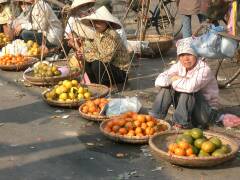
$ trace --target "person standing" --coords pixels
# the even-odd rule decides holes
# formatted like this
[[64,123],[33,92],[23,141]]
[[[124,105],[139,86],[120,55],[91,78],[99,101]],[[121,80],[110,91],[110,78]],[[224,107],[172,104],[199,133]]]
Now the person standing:
[[201,13],[200,15],[201,0],[177,0],[178,7],[178,11],[181,16],[182,14],[182,23],[183,27],[182,28],[182,32],[183,38],[186,38],[191,36],[192,34],[192,28],[191,23],[192,15],[197,15],[200,23],[202,23],[205,19],[205,18]]

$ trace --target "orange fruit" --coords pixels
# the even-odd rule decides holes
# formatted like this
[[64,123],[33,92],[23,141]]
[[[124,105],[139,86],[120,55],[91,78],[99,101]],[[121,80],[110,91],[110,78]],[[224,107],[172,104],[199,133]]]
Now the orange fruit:
[[95,105],[99,105],[101,101],[99,100],[101,99],[96,99],[93,101]]
[[88,106],[84,106],[82,109],[83,114],[84,113],[88,113]]
[[137,115],[137,120],[141,122],[141,123],[145,122],[145,116],[143,115]]
[[107,132],[110,133],[111,132],[111,128],[107,126],[103,129]]
[[148,115],[145,116],[146,121],[151,121],[153,119],[152,116]]
[[136,121],[135,119],[134,124],[136,127],[141,127],[141,122],[137,120]]
[[178,144],[178,145],[180,148],[185,150],[189,148],[191,146],[185,141],[180,141]]
[[174,152],[177,147],[178,149],[178,144],[174,143],[168,145],[168,150],[172,152]]
[[155,132],[156,131],[152,128],[150,128],[149,131],[149,135],[153,135]]
[[190,146],[190,148],[186,149],[186,155],[188,156],[192,156],[190,155],[194,154],[193,150]]
[[132,130],[133,128],[133,123],[129,121],[130,122],[126,122],[125,126],[127,129],[128,130]]
[[137,134],[136,135],[136,136],[141,137],[145,136],[144,135],[143,133],[139,133]]
[[135,136],[135,131],[133,130],[129,130],[129,133],[128,131],[127,136]]
[[93,113],[94,112],[96,111],[96,107],[94,106],[89,106],[89,112]]
[[185,150],[180,148],[176,148],[174,151],[175,155],[181,156],[185,156],[186,154]]
[[112,128],[114,124],[114,122],[113,121],[109,121],[106,126],[109,126],[107,127]]
[[137,120],[138,115],[137,114],[133,114],[132,116],[133,120]]
[[155,123],[152,121],[148,121],[147,124],[148,127],[154,127]]
[[147,124],[146,123],[142,123],[141,126],[141,127],[144,131],[147,127]]
[[150,135],[150,132],[151,128],[149,127],[148,126],[145,130],[145,134],[148,135]]
[[120,128],[118,132],[122,135],[126,135],[128,132],[126,128]]
[[140,133],[142,133],[142,129],[139,127],[138,126],[135,130],[136,135]]
[[119,126],[121,126],[121,127],[125,125],[126,121],[124,119],[120,119],[118,122]]
[[116,133],[119,131],[120,127],[121,126],[115,125],[112,127],[112,130]]

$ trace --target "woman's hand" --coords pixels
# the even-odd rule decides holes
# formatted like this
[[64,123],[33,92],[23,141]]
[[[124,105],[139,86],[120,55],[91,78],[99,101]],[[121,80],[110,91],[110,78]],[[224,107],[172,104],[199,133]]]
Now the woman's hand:
[[175,75],[170,78],[172,82],[177,80],[180,79],[181,79],[181,77],[177,75]]
[[19,36],[20,32],[21,32],[22,28],[20,24],[17,24],[14,28],[14,34],[15,36]]

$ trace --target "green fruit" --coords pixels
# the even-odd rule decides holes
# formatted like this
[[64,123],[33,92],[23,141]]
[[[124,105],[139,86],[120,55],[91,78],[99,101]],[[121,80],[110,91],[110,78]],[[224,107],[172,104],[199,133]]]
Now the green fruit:
[[198,157],[206,157],[210,156],[210,154],[202,150],[201,149],[198,155]]
[[60,95],[62,92],[61,88],[59,87],[57,87],[55,91],[56,93],[56,94]]
[[183,134],[190,136],[191,136],[191,130],[186,130],[186,132],[185,130]]
[[208,141],[206,139],[202,138],[198,139],[197,138],[194,142],[194,146],[195,146],[200,149],[201,149],[201,147],[203,143],[203,142]]
[[177,144],[178,143],[182,141],[184,141],[190,144],[194,143],[193,142],[193,138],[192,137],[188,135],[182,134],[183,135],[179,135],[176,140]]
[[222,150],[220,149],[215,150],[212,154],[212,156],[217,157],[222,156],[226,153]]
[[192,149],[194,154],[198,154],[199,150],[197,147],[193,146],[192,145]]
[[214,145],[215,143],[216,148],[220,148],[222,145],[222,143],[220,139],[216,137],[212,137],[208,140],[211,141]]
[[220,149],[225,153],[227,153],[231,152],[231,149],[229,145],[222,145]]
[[206,141],[202,143],[201,150],[205,151],[203,152],[211,153],[216,149],[215,144],[210,141]]
[[201,129],[197,128],[193,128],[191,131],[191,135],[194,139],[198,139],[203,137],[203,131]]
[[84,94],[84,98],[89,99],[91,97],[91,93],[89,92],[85,92]]
[[78,94],[78,100],[80,100],[84,99],[84,95],[82,94]]

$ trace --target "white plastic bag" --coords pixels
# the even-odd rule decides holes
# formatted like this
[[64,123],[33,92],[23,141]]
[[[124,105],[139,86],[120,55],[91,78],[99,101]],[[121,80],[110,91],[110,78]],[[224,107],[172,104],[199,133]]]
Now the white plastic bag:
[[139,112],[140,108],[141,110],[142,105],[138,99],[136,98],[138,97],[130,97],[132,98],[127,97],[125,98],[117,98],[113,99],[108,103],[106,111],[106,115],[109,116],[113,115],[117,115],[131,111],[132,112]]

